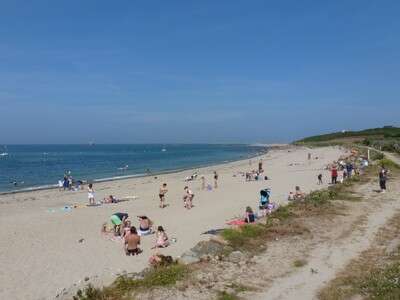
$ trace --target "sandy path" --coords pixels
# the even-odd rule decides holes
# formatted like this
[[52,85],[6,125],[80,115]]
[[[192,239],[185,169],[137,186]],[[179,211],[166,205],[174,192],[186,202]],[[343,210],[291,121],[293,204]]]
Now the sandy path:
[[[384,226],[400,209],[400,202],[398,198],[400,194],[400,187],[397,182],[390,182],[389,185],[390,192],[385,194],[378,194],[373,190],[377,190],[377,183],[370,184],[360,187],[358,192],[370,199],[370,205],[374,209],[364,208],[366,210],[360,213],[365,213],[366,221],[362,226],[354,227],[350,234],[344,238],[324,241],[315,245],[309,254],[307,260],[307,265],[296,272],[292,272],[287,276],[274,280],[272,286],[264,293],[253,296],[252,299],[283,299],[287,300],[294,299],[317,299],[317,294],[322,287],[331,280],[335,278],[337,273],[341,270],[353,259],[359,256],[364,251],[371,247],[380,228]],[[388,157],[398,163],[400,163],[400,158],[389,153]],[[311,268],[318,272],[311,272]]]
[[[133,225],[138,225],[134,216],[145,214],[155,221],[155,225],[163,225],[171,237],[176,237],[179,242],[162,251],[168,254],[177,256],[195,245],[199,240],[209,238],[201,233],[209,229],[224,227],[227,219],[242,213],[247,205],[256,208],[258,201],[259,190],[268,186],[272,188],[272,198],[274,202],[285,203],[288,191],[299,185],[306,191],[323,187],[316,184],[316,175],[321,172],[328,179],[328,172],[321,169],[328,163],[338,158],[344,152],[338,148],[329,148],[307,149],[297,148],[293,150],[278,150],[272,151],[263,157],[266,173],[272,180],[245,183],[242,176],[232,177],[239,171],[245,171],[257,167],[257,160],[254,159],[251,167],[248,160],[200,169],[200,173],[205,174],[208,181],[212,179],[212,172],[215,168],[220,174],[220,188],[211,192],[199,190],[200,181],[192,182],[191,187],[196,195],[194,200],[195,208],[188,212],[182,207],[183,181],[192,171],[163,175],[157,179],[149,178],[141,178],[95,184],[96,198],[102,198],[110,193],[118,196],[137,195],[139,199],[133,201],[99,207],[75,209],[69,212],[64,212],[59,209],[68,204],[85,204],[87,200],[87,192],[60,192],[56,190],[41,191],[1,196],[0,201],[0,264],[5,272],[0,272],[0,299],[52,299],[65,288],[80,285],[85,277],[91,277],[89,282],[102,283],[109,283],[115,278],[115,274],[125,270],[129,272],[139,271],[145,267],[149,256],[154,252],[150,250],[155,238],[151,236],[143,238],[144,253],[137,257],[126,257],[123,253],[121,243],[104,239],[100,234],[100,226],[113,213],[120,211],[129,213],[133,221]],[[168,183],[169,189],[167,201],[170,205],[164,211],[158,208],[157,196],[159,185],[164,181]],[[307,152],[319,158],[307,161]],[[83,238],[84,243],[77,242]]]

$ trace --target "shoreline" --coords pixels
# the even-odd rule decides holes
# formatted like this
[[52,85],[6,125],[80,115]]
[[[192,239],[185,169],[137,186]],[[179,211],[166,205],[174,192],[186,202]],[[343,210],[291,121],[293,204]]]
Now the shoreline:
[[[239,157],[238,159],[226,160],[220,162],[216,162],[203,164],[196,166],[189,166],[184,168],[176,169],[169,169],[157,171],[156,173],[146,174],[143,173],[127,175],[118,176],[106,178],[101,178],[92,180],[89,182],[98,183],[104,183],[122,180],[137,178],[143,178],[163,175],[177,173],[192,170],[210,167],[218,167],[218,166],[230,163],[243,161],[249,159],[253,159],[265,155],[268,151],[273,150],[286,149],[292,145],[286,144],[272,144],[269,146],[266,144],[260,144],[258,145],[250,145],[250,146],[263,148],[263,150],[252,155],[248,155],[247,158]],[[43,185],[8,191],[0,191],[0,196],[13,195],[13,194],[28,193],[39,191],[53,190],[58,189],[58,184],[47,184]],[[84,185],[88,183],[88,180],[83,180]]]

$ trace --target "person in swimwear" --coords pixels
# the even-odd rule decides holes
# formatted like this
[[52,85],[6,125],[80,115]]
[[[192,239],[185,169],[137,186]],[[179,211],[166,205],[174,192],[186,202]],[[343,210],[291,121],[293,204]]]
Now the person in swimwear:
[[163,184],[160,188],[159,192],[160,204],[160,208],[164,208],[165,206],[165,196],[168,191],[167,186],[167,185],[168,184],[164,183]]
[[156,244],[154,248],[164,248],[168,246],[169,244],[168,236],[167,235],[165,231],[162,226],[158,226],[156,234]]
[[216,171],[214,171],[214,187],[215,189],[218,188],[218,175]]
[[153,222],[146,216],[138,216],[139,222],[139,226],[138,235],[140,236],[147,235],[153,233],[152,228]]
[[125,241],[124,246],[125,252],[127,256],[133,255],[137,255],[142,252],[140,248],[138,247],[140,244],[140,237],[137,233],[137,231],[135,227],[133,225],[130,229],[130,233],[125,237]]
[[194,195],[192,191],[187,187],[189,186],[185,186],[184,189],[185,194],[184,195],[183,197],[184,205],[185,208],[190,209],[193,207],[192,200],[193,202]]

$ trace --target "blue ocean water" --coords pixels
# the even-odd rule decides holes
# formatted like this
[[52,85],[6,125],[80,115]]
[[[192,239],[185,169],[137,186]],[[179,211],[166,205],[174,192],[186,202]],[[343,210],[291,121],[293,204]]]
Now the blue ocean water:
[[148,169],[153,173],[158,173],[194,167],[198,167],[217,163],[241,159],[253,156],[266,150],[262,147],[243,145],[174,144],[168,145],[146,144],[125,144],[121,145],[11,145],[6,148],[8,155],[0,156],[0,192],[10,191],[54,185],[61,179],[66,171],[70,171],[75,180],[95,180],[125,176],[144,175]]

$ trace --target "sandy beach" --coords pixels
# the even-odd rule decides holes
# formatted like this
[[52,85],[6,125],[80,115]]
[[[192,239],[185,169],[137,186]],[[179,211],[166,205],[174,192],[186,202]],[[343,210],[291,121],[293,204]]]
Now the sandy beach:
[[[137,196],[137,199],[115,204],[109,204],[96,207],[84,207],[88,200],[86,190],[76,192],[52,190],[48,190],[14,194],[0,196],[0,262],[3,272],[0,273],[0,299],[53,299],[65,289],[72,291],[77,287],[92,282],[97,285],[110,283],[115,277],[117,273],[139,271],[146,267],[149,256],[156,251],[150,249],[154,244],[155,236],[142,237],[142,254],[135,257],[124,256],[123,243],[104,238],[100,232],[101,225],[115,212],[128,212],[134,226],[138,226],[136,215],[147,215],[156,225],[162,225],[166,230],[170,238],[175,237],[178,241],[165,249],[157,251],[177,257],[203,239],[208,239],[209,235],[201,235],[207,230],[227,227],[226,221],[243,214],[246,206],[257,207],[260,189],[268,187],[272,189],[271,201],[285,205],[289,191],[293,191],[296,185],[300,186],[304,192],[327,186],[329,173],[324,167],[344,154],[344,150],[336,147],[309,149],[299,147],[271,151],[261,157],[245,160],[209,167],[152,177],[137,178],[94,184],[96,200],[100,200],[111,194],[118,197]],[[219,188],[212,191],[202,191],[200,178],[188,184],[195,194],[194,201],[195,207],[191,210],[184,209],[182,199],[185,177],[189,176],[195,171],[205,176],[208,183],[212,183],[212,174],[215,169],[219,175]],[[262,158],[265,174],[269,180],[247,182],[239,173],[256,169],[259,158]],[[158,188],[164,181],[168,184],[168,193],[166,199],[168,206],[164,210],[158,207]],[[317,185],[317,176],[319,173],[323,173],[324,185]],[[79,208],[64,211],[62,207],[79,204]],[[308,152],[312,154],[312,160],[307,159]]]

